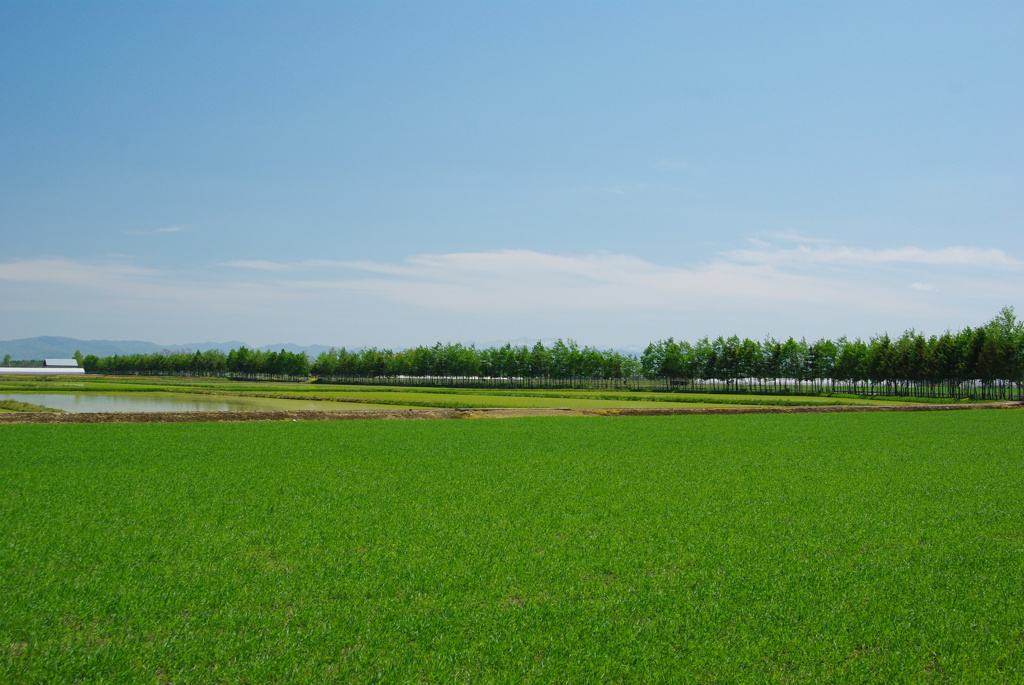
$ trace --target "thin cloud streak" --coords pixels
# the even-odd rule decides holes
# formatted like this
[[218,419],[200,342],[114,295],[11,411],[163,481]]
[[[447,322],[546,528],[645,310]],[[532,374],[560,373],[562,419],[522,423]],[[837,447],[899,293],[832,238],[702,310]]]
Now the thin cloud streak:
[[250,269],[268,271],[285,271],[293,269],[294,267],[284,264],[261,260],[236,260],[223,263],[223,266],[234,268]]
[[22,260],[5,263],[0,263],[0,281],[67,286],[90,289],[119,288],[127,281],[158,275],[162,272],[143,268],[117,261],[108,261],[92,263],[62,258],[39,258],[30,260]]
[[135,235],[140,236],[155,235],[180,232],[184,230],[184,226],[172,226],[170,227],[161,228],[150,230],[126,230],[122,231],[122,234],[127,235]]
[[738,262],[779,265],[831,265],[858,266],[900,264],[944,265],[951,266],[1010,269],[1015,270],[1024,268],[1024,263],[997,249],[983,249],[967,247],[950,247],[930,250],[917,247],[889,248],[877,250],[861,248],[837,247],[808,247],[804,245],[789,249],[772,249],[763,245],[758,245],[759,249],[726,252],[725,257]]
[[13,285],[28,285],[40,288],[58,288],[63,293],[60,300],[87,302],[90,309],[101,309],[111,300],[144,302],[177,303],[189,306],[206,303],[219,310],[223,306],[210,304],[211,300],[228,300],[240,291],[260,290],[260,297],[274,298],[273,285],[265,283],[201,281],[193,274],[139,267],[131,264],[107,261],[89,262],[58,258],[45,258],[0,264],[0,281]]

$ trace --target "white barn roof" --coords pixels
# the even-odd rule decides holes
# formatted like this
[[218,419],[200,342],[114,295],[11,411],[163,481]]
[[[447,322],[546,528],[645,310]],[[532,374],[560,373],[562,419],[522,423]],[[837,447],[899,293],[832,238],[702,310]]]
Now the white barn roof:
[[76,359],[70,358],[72,359],[44,359],[44,367],[66,367],[77,368],[79,365]]

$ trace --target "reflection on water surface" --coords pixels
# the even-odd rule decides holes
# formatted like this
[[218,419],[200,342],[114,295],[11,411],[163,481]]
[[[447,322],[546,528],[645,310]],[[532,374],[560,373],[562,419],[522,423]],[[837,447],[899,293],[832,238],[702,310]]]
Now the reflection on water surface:
[[348,410],[362,408],[357,405],[329,402],[269,398],[161,393],[128,393],[122,394],[72,393],[0,393],[0,400],[13,400],[76,413],[124,412],[236,411],[243,410]]

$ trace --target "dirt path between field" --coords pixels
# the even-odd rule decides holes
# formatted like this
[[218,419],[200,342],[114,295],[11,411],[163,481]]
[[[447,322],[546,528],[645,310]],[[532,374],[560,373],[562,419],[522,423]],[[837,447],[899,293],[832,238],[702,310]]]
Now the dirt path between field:
[[255,411],[180,412],[90,413],[24,412],[0,412],[0,424],[49,423],[142,423],[197,422],[294,421],[474,419],[549,416],[606,417],[697,415],[774,414],[927,411],[986,409],[1024,409],[1023,402],[999,402],[982,404],[919,404],[872,406],[859,405],[730,407],[573,409],[569,408],[495,408],[320,411],[314,410],[288,411],[259,410]]

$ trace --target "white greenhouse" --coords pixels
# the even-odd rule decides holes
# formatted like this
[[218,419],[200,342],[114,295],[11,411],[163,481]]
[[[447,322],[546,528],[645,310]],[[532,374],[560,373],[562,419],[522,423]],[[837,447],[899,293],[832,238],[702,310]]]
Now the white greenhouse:
[[78,362],[73,359],[45,359],[43,367],[0,367],[0,375],[41,376],[80,375],[85,374],[85,370],[78,366]]

